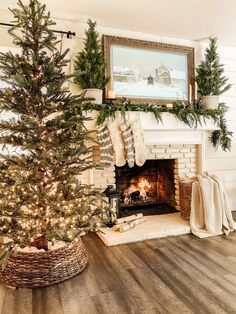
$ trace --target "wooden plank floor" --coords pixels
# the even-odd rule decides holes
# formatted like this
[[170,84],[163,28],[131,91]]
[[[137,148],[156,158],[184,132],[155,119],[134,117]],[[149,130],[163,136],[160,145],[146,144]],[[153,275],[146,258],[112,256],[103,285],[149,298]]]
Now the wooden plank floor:
[[91,261],[85,271],[76,277],[61,284],[41,289],[12,289],[0,286],[0,314],[58,314],[129,313],[170,313],[174,314],[183,313],[236,313],[236,232],[227,237],[223,236],[205,239],[199,239],[191,235],[187,235],[162,239],[155,239],[137,243],[108,248],[93,234],[84,237],[84,242],[88,249]]

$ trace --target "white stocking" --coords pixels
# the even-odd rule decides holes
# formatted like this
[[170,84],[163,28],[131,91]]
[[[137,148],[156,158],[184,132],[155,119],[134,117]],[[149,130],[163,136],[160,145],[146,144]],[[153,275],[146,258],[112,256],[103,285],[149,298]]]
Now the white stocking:
[[120,128],[124,142],[124,145],[126,153],[126,159],[129,167],[132,168],[134,165],[135,157],[134,144],[132,132],[130,122],[129,124],[128,117],[127,118],[122,120],[122,125],[121,123]]
[[112,143],[114,148],[115,156],[115,162],[116,166],[120,167],[125,165],[126,163],[125,152],[124,143],[121,132],[120,128],[121,122],[120,117],[118,114],[115,119],[111,121],[108,122],[108,127]]
[[133,135],[134,144],[135,152],[135,163],[139,166],[143,166],[146,160],[146,151],[143,133],[142,128],[142,126],[139,118],[132,123],[131,127]]

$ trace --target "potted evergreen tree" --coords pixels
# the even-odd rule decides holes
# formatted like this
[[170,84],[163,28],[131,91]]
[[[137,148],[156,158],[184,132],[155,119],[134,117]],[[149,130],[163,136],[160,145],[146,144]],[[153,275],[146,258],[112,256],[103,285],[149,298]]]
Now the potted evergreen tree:
[[230,84],[227,84],[228,79],[223,75],[224,71],[224,66],[220,63],[219,56],[217,52],[217,38],[210,38],[210,42],[209,47],[206,48],[205,54],[205,58],[200,64],[196,70],[197,74],[196,76],[196,80],[198,87],[198,93],[202,99],[204,108],[207,109],[214,109],[218,107],[219,99],[219,95],[227,91],[231,86]]
[[[81,271],[86,265],[88,261],[87,253],[79,236],[88,231],[96,231],[106,218],[109,211],[100,191],[90,185],[82,184],[78,181],[78,177],[83,171],[94,167],[91,157],[92,152],[85,144],[90,137],[84,125],[84,118],[80,110],[80,104],[85,100],[82,95],[73,96],[63,87],[68,77],[62,69],[68,64],[65,58],[67,51],[60,53],[56,47],[57,38],[51,29],[54,23],[45,9],[45,5],[41,5],[38,0],[30,0],[27,5],[18,0],[19,8],[11,10],[14,16],[14,25],[9,31],[16,45],[21,48],[21,52],[15,55],[10,52],[0,54],[0,79],[7,82],[8,86],[0,90],[0,111],[5,111],[16,114],[16,118],[0,121],[0,144],[4,144],[7,149],[1,153],[0,172],[0,235],[2,239],[0,250],[0,260],[5,269],[0,268],[0,282],[13,286],[24,287],[35,287],[48,285],[65,280]],[[13,154],[15,148],[20,148],[20,153]]]
[[94,102],[98,104],[102,104],[103,90],[110,79],[106,77],[105,72],[105,62],[99,39],[99,35],[95,28],[96,28],[96,22],[94,22],[89,19],[88,22],[88,28],[85,33],[86,37],[83,50],[77,54],[74,63],[74,82],[79,85],[81,89],[86,89],[86,97],[94,98]]

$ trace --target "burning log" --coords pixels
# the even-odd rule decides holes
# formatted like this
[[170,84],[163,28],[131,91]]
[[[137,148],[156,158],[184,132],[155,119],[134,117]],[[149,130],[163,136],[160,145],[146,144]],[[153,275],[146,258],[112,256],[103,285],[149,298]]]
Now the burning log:
[[130,192],[130,197],[132,201],[135,201],[140,200],[140,191],[138,190],[136,191],[135,191],[131,193]]
[[143,178],[142,178],[137,182],[132,182],[130,186],[125,190],[123,196],[122,194],[122,198],[121,202],[125,205],[127,206],[129,205],[136,204],[142,202],[147,202],[145,201],[149,199],[149,192],[152,186],[151,183],[149,183],[147,179]]

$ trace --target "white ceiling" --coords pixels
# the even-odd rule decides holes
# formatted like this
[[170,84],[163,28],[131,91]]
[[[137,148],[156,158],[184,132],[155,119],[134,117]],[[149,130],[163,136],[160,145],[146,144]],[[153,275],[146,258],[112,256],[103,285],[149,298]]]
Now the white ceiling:
[[[67,1],[63,0],[43,0],[54,17],[84,21],[89,17],[96,19],[99,25],[164,36],[193,40],[201,40],[210,36],[217,36],[221,44],[232,46],[236,46],[236,0],[71,0]],[[5,9],[8,7],[15,7],[17,0],[1,0],[0,8]],[[23,0],[24,4],[29,1]]]

